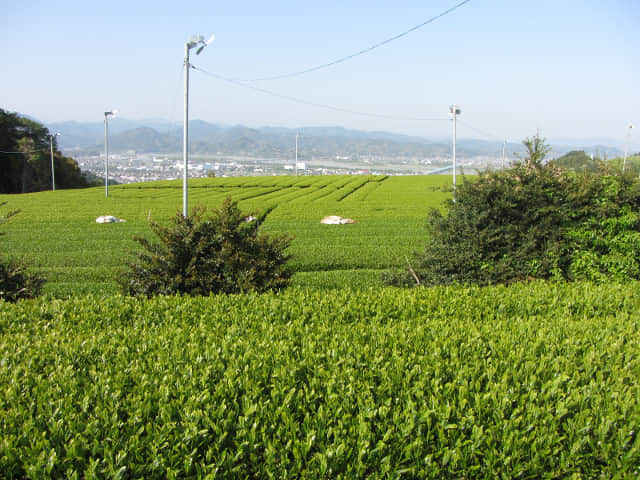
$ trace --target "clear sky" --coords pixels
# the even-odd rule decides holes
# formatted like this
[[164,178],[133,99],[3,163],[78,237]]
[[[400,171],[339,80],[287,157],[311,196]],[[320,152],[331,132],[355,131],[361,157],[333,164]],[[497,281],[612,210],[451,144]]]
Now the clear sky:
[[[378,49],[326,69],[286,79],[252,82],[253,86],[305,101],[384,116],[365,116],[301,104],[217,79],[200,71],[191,70],[190,117],[216,123],[290,127],[332,125],[369,130],[383,130],[423,136],[446,136],[450,130],[446,109],[454,102],[462,108],[458,136],[481,138],[486,135],[518,141],[539,131],[549,139],[608,137],[623,143],[627,125],[634,122],[630,147],[640,151],[640,0],[471,0],[453,12]],[[216,35],[216,39],[199,57],[192,51],[192,63],[209,72],[235,79],[250,79],[301,70],[341,58],[399,34],[458,4],[461,0],[324,0],[320,2],[235,0],[151,1],[0,1],[0,108],[30,115],[46,122],[69,120],[102,121],[105,109],[118,108],[123,118],[182,120],[184,44],[192,34]],[[415,120],[414,117],[438,117],[444,120]]]

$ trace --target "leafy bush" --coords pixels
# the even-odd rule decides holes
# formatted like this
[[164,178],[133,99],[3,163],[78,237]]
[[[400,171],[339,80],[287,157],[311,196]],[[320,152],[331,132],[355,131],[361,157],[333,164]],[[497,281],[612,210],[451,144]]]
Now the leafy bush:
[[235,293],[239,292],[277,290],[288,285],[291,273],[285,265],[289,257],[285,252],[291,240],[287,235],[272,238],[258,233],[259,220],[247,221],[249,217],[240,211],[236,203],[227,198],[220,209],[214,210],[212,215],[208,215],[205,206],[195,207],[188,218],[179,213],[172,218],[170,226],[164,227],[152,221],[151,228],[161,241],[155,244],[143,237],[137,236],[133,239],[143,247],[143,251],[133,253],[133,259],[127,262],[129,269],[117,278],[124,294],[149,296],[163,294],[207,295],[213,293]]
[[[33,298],[39,295],[45,280],[41,275],[28,271],[26,265],[23,261],[9,257],[0,258],[0,300],[6,300],[12,302],[26,298]],[[20,212],[18,211],[12,211],[2,216],[0,214],[0,226],[4,223],[11,217]],[[0,207],[6,205],[6,202],[2,202]],[[0,235],[5,234],[0,231]]]
[[455,192],[455,201],[449,200],[446,216],[432,208],[427,221],[430,238],[424,252],[416,255],[410,263],[412,271],[388,273],[385,278],[388,283],[404,285],[420,283],[427,285],[461,283],[489,284],[510,282],[534,278],[585,279],[595,281],[640,279],[640,222],[638,216],[640,205],[640,182],[628,174],[612,173],[602,164],[598,173],[577,173],[564,170],[552,164],[544,164],[543,160],[548,148],[538,136],[524,141],[529,156],[511,168],[503,171],[485,171],[472,181],[465,179]]

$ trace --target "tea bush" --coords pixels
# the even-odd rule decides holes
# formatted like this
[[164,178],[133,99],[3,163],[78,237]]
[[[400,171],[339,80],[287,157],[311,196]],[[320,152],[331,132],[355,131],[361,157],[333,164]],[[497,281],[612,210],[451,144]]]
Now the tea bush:
[[628,285],[535,282],[508,286],[316,291],[292,289],[277,293],[189,297],[91,297],[66,300],[29,300],[13,304],[0,302],[0,478],[132,478],[342,478],[481,479],[506,478],[636,478],[640,472],[640,301],[638,281]]

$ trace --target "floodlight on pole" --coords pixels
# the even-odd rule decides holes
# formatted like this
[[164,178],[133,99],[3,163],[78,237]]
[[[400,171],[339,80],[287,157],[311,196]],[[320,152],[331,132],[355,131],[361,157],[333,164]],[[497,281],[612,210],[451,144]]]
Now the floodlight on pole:
[[461,112],[460,108],[455,105],[451,105],[449,108],[449,112],[453,117],[452,147],[452,156],[453,178],[453,186],[454,192],[456,187],[456,121],[457,117]]
[[633,126],[631,123],[629,123],[626,130],[625,149],[622,172],[624,172],[626,164],[626,160],[628,155],[628,145],[630,133]]
[[105,197],[108,197],[108,177],[109,173],[108,166],[109,155],[108,140],[108,119],[110,116],[114,118],[117,113],[117,110],[113,110],[109,111],[104,112],[105,121],[104,119],[105,129]]
[[49,135],[50,139],[50,143],[51,165],[52,187],[52,191],[55,191],[55,180],[54,161],[53,142],[55,137],[60,136],[60,133],[57,133]]
[[188,162],[189,152],[188,129],[189,84],[189,71],[191,67],[189,60],[189,53],[192,48],[199,47],[196,51],[196,55],[200,54],[204,49],[207,46],[216,38],[213,34],[205,43],[203,35],[191,36],[189,41],[185,43],[185,54],[184,65],[185,73],[184,82],[185,86],[184,93],[184,112],[183,135],[183,198],[183,215],[186,219],[188,215]]

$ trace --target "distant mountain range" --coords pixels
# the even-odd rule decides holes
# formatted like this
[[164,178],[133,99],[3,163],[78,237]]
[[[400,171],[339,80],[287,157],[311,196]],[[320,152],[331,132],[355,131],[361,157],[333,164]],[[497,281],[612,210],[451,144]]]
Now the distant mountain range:
[[[233,126],[213,124],[199,120],[191,120],[189,127],[191,153],[219,155],[238,155],[263,158],[292,158],[295,153],[295,135],[299,133],[299,151],[305,158],[342,156],[354,158],[383,157],[412,157],[433,158],[450,156],[451,142],[447,139],[431,139],[379,131],[364,131],[347,129],[343,127],[307,127],[296,129],[277,127],[251,128],[239,125]],[[182,151],[182,125],[161,120],[135,121],[119,118],[109,120],[109,147],[111,152],[120,153],[131,151],[138,153],[176,153]],[[85,122],[67,121],[47,124],[49,130],[61,133],[58,142],[61,148],[72,155],[99,154],[104,150],[104,124],[100,122]],[[457,152],[460,157],[488,156],[499,157],[502,151],[502,142],[471,139],[457,139]],[[604,145],[552,145],[554,154],[559,155],[572,150],[585,150],[588,154],[597,153],[610,157],[622,155],[618,149]],[[521,143],[509,143],[506,147],[508,154],[522,153]]]

